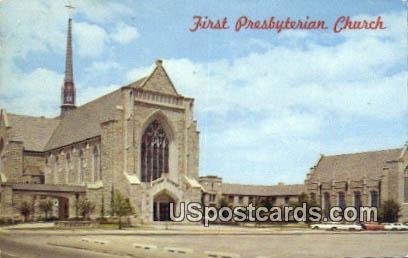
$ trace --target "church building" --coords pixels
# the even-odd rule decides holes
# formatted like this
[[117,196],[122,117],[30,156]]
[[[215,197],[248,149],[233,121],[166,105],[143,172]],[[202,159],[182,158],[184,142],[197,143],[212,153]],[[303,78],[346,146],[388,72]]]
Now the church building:
[[19,208],[24,201],[32,206],[32,220],[42,219],[40,204],[45,200],[52,200],[54,204],[53,215],[62,220],[79,216],[77,204],[80,198],[88,198],[95,206],[91,219],[110,215],[114,192],[120,192],[133,206],[137,219],[143,223],[169,220],[169,203],[198,202],[216,207],[222,199],[235,206],[261,203],[266,199],[270,204],[282,206],[297,201],[300,194],[305,193],[326,209],[333,206],[380,206],[383,201],[393,199],[402,205],[402,220],[408,220],[408,147],[397,149],[320,157],[307,176],[304,184],[288,185],[283,184],[262,186],[224,183],[219,176],[199,176],[199,130],[193,113],[194,99],[181,95],[176,89],[164,68],[161,60],[157,60],[153,72],[129,84],[80,106],[76,105],[76,91],[73,71],[72,22],[69,18],[66,51],[65,75],[61,90],[61,100],[60,115],[53,118],[37,117],[10,113],[0,109],[0,219],[22,219]]
[[14,217],[19,215],[17,204],[24,200],[34,205],[34,216],[39,216],[38,206],[41,199],[53,197],[58,205],[58,217],[62,219],[77,216],[76,203],[81,196],[85,196],[96,205],[94,217],[100,216],[99,211],[109,214],[111,205],[112,193],[118,191],[128,199],[142,221],[169,220],[169,202],[201,202],[202,186],[198,183],[199,145],[199,133],[193,116],[194,100],[178,93],[163,67],[161,59],[156,61],[156,66],[150,74],[112,92],[80,106],[76,106],[76,92],[73,74],[71,20],[69,18],[66,55],[65,77],[61,90],[61,111],[59,116],[54,118],[36,117],[13,114],[1,109],[0,122],[0,201],[0,217]]

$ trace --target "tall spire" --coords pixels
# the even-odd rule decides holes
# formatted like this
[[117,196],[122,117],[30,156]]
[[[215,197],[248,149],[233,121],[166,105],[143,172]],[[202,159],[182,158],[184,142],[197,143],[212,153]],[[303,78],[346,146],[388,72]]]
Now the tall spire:
[[70,18],[69,17],[68,24],[67,40],[66,47],[66,56],[65,73],[64,83],[68,82],[73,83],[73,71],[72,52],[72,19]]
[[75,104],[76,94],[75,86],[74,82],[73,73],[73,64],[72,41],[72,20],[70,17],[68,21],[67,43],[66,48],[66,52],[65,75],[63,85],[61,91],[61,116],[63,116],[67,113],[76,108]]

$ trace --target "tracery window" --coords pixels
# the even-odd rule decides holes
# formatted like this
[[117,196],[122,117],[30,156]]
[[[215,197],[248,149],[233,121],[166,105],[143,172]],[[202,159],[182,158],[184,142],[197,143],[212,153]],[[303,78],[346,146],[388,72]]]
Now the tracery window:
[[169,169],[169,140],[162,125],[155,119],[146,129],[142,137],[141,150],[141,182],[150,182],[156,179],[161,177],[162,173],[168,173]]

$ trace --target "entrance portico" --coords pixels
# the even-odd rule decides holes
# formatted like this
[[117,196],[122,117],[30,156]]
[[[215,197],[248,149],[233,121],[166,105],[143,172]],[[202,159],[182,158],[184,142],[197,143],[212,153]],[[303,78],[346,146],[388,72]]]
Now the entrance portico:
[[[18,208],[23,201],[26,201],[33,204],[32,213],[33,219],[38,219],[45,215],[41,213],[39,206],[41,201],[50,198],[54,205],[54,209],[50,213],[56,215],[59,220],[77,216],[76,206],[77,200],[80,196],[85,196],[86,190],[86,186],[62,186],[43,184],[21,184],[5,183],[1,185],[3,195],[1,197],[8,201],[4,203],[10,205],[4,205],[0,207],[1,215],[7,217],[13,217],[20,216]],[[18,204],[13,206],[12,204]]]

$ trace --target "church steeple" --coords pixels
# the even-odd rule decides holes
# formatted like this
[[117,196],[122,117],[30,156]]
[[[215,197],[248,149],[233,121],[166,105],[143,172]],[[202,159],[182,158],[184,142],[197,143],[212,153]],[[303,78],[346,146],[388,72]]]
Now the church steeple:
[[66,51],[65,76],[61,91],[61,116],[63,116],[67,113],[76,108],[75,104],[75,100],[76,96],[74,80],[73,75],[73,68],[72,45],[72,19],[69,17],[68,24],[67,40]]

